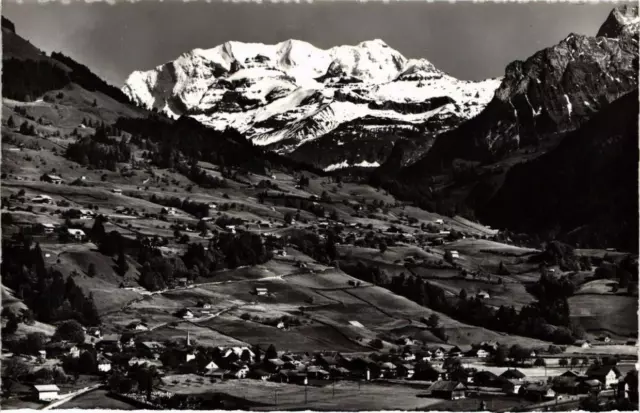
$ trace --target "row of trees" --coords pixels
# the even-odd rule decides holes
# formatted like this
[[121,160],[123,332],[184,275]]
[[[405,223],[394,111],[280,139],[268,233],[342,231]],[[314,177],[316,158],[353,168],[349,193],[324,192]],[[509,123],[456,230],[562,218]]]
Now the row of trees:
[[31,310],[35,319],[44,322],[51,322],[69,319],[75,319],[87,325],[97,325],[101,321],[92,296],[86,296],[82,290],[75,282],[72,275],[66,278],[57,270],[46,268],[42,251],[39,244],[33,244],[31,238],[19,232],[12,238],[3,240],[3,257],[2,274],[3,284],[15,291],[17,297],[23,300]]
[[[407,276],[403,273],[393,278],[376,266],[368,266],[359,261],[356,265],[341,262],[341,269],[359,279],[384,287],[421,305],[446,314],[461,321],[493,330],[554,341],[560,344],[569,344],[584,333],[577,327],[568,323],[569,308],[563,305],[561,301],[551,301],[544,299],[522,308],[519,312],[510,306],[502,306],[497,310],[487,305],[479,298],[462,295],[458,297],[447,297],[444,289],[425,281],[421,278],[413,275]],[[559,325],[551,323],[556,321]]]

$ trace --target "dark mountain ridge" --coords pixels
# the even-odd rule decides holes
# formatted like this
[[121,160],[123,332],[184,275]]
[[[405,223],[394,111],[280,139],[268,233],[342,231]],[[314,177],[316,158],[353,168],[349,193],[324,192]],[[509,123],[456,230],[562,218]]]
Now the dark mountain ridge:
[[636,89],[603,109],[580,128],[566,136],[555,149],[532,161],[514,166],[507,174],[504,184],[490,201],[476,211],[479,220],[498,228],[504,228],[531,233],[550,231],[551,235],[586,246],[605,245],[628,250],[637,250],[638,246],[638,111],[638,90]]
[[571,34],[557,45],[541,50],[525,61],[516,61],[507,66],[504,78],[493,99],[479,115],[463,123],[458,127],[439,135],[431,149],[421,160],[406,168],[401,175],[407,181],[422,179],[425,175],[447,167],[456,158],[485,162],[496,161],[522,147],[536,146],[542,138],[557,136],[576,129],[604,106],[631,91],[637,86],[638,58],[638,30],[622,30],[617,38],[586,36]]

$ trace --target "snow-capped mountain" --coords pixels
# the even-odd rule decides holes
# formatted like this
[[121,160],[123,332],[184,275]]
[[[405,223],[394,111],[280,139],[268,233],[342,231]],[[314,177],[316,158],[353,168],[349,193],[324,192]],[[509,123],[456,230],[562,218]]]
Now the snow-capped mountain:
[[[381,40],[366,41],[354,46],[346,45],[323,50],[303,41],[289,40],[275,45],[252,43],[228,42],[210,49],[196,49],[149,71],[136,71],[131,74],[122,90],[140,106],[161,111],[172,117],[188,115],[209,126],[219,129],[232,127],[242,132],[255,144],[269,147],[284,152],[292,152],[302,145],[327,135],[344,124],[366,119],[370,130],[397,124],[403,130],[429,129],[430,133],[441,132],[479,113],[492,98],[501,79],[492,79],[480,82],[462,81],[449,76],[424,59],[408,59]],[[330,160],[308,160],[323,168],[337,163],[344,166],[344,159],[334,158]],[[359,165],[369,165],[384,159],[353,159]]]

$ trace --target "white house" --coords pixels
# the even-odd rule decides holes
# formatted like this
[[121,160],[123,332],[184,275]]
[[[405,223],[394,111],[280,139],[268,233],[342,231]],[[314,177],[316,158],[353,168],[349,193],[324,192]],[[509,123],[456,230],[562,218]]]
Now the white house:
[[40,194],[32,198],[31,202],[38,203],[42,203],[49,204],[53,202],[53,198],[47,195]]
[[144,331],[148,330],[148,325],[144,323],[133,323],[133,325],[131,325],[132,328],[137,331]]
[[69,235],[73,238],[78,241],[82,241],[86,236],[86,235],[83,230],[77,229],[67,229]]
[[193,352],[188,352],[190,353],[186,353],[185,357],[185,361],[188,362],[195,359],[196,357],[195,353]]
[[480,350],[477,350],[475,355],[476,355],[477,358],[485,358],[489,356],[489,352],[483,349],[478,349]]
[[488,299],[490,298],[490,295],[485,291],[481,291],[476,294],[476,296],[477,298]]
[[115,188],[111,190],[112,193],[117,194],[122,194],[122,190],[118,188]]
[[162,208],[161,212],[164,214],[171,215],[176,215],[177,213],[176,209],[172,207],[167,207],[169,208]]
[[220,368],[219,367],[214,361],[213,361],[211,361],[203,367],[207,371],[214,371]]
[[50,223],[43,223],[45,224],[41,224],[45,233],[53,233],[55,229],[55,225],[54,225]]
[[234,225],[226,225],[226,227],[225,228],[231,232],[233,234],[237,233],[236,232],[236,226]]
[[453,258],[459,259],[459,252],[456,250],[452,250],[450,251]]
[[37,398],[37,400],[46,401],[51,401],[59,399],[59,392],[60,390],[57,385],[53,384],[49,384],[45,385],[33,385],[35,395]]
[[256,287],[255,290],[256,295],[260,296],[264,296],[268,295],[268,289],[263,287]]
[[445,224],[444,223],[443,219],[437,219],[436,221],[435,219],[435,224],[441,225]]
[[82,209],[80,218],[82,220],[86,220],[91,219],[95,216],[95,212],[91,210],[87,209]]
[[442,230],[438,232],[440,233],[438,234],[443,235],[450,235],[450,231]]
[[215,203],[209,203],[208,206],[209,209],[217,209],[217,204]]
[[186,310],[182,315],[182,318],[185,319],[191,319],[195,316],[194,315],[190,310]]
[[105,373],[111,371],[112,367],[112,366],[111,362],[107,359],[103,357],[99,357],[98,360],[97,364],[98,368],[98,371],[101,372]]
[[283,321],[282,321],[278,322],[278,323],[276,327],[279,329],[285,329],[285,325]]

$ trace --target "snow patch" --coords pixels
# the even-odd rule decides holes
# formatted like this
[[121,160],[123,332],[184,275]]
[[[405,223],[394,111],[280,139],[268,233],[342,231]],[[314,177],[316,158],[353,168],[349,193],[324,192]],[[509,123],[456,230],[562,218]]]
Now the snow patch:
[[564,97],[567,103],[567,108],[569,117],[571,117],[572,111],[572,105],[569,98],[567,94],[564,94]]

